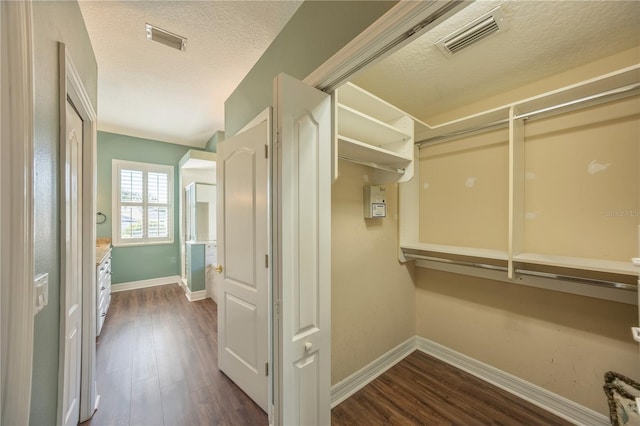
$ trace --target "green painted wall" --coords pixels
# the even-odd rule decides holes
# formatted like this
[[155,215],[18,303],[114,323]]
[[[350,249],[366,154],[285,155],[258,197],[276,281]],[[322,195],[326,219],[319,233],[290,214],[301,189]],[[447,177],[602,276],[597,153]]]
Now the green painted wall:
[[225,140],[225,132],[223,131],[217,131],[210,139],[207,143],[205,147],[205,151],[213,152],[217,152],[217,144]]
[[187,276],[187,285],[191,291],[199,291],[205,289],[205,281],[206,277],[205,264],[205,244],[187,244],[187,255],[189,258],[189,270]]
[[272,105],[272,85],[274,77],[283,72],[302,80],[393,6],[395,1],[305,1],[236,89],[225,102],[225,132],[228,138],[235,134],[246,124],[266,108]]
[[180,275],[179,228],[179,217],[178,213],[180,192],[179,187],[179,172],[178,163],[190,147],[151,140],[104,132],[98,132],[97,165],[97,210],[104,213],[107,217],[106,223],[97,225],[97,237],[112,237],[112,215],[111,211],[112,189],[112,160],[116,159],[174,166],[174,244],[169,244],[128,247],[114,247],[112,251],[112,285],[116,286],[120,283]]
[[93,106],[97,109],[97,64],[78,4],[74,1],[34,1],[33,6],[35,89],[34,152],[35,156],[34,170],[35,248],[35,274],[49,273],[48,305],[35,316],[33,369],[30,425],[56,425],[58,391],[60,277],[59,263],[60,257],[59,214],[59,80],[58,41],[65,43],[72,57]]

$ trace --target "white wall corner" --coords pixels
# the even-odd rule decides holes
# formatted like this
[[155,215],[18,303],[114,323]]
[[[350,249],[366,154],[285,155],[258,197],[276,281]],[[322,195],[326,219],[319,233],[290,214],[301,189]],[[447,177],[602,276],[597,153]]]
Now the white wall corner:
[[523,399],[570,422],[580,425],[610,425],[608,417],[552,392],[494,367],[420,336],[415,336],[417,349],[446,363],[475,376]]
[[333,408],[351,396],[388,370],[407,356],[416,350],[416,338],[414,336],[395,347],[364,367],[331,387],[331,408]]
[[145,288],[164,285],[175,284],[179,284],[181,282],[181,278],[176,275],[145,280],[135,281],[125,283],[115,284],[111,284],[111,293]]

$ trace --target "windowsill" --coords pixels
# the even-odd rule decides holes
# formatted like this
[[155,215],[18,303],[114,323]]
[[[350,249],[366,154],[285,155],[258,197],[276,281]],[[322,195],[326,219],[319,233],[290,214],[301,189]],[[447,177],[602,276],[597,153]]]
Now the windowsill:
[[141,246],[149,246],[166,245],[170,245],[174,244],[174,239],[169,241],[147,242],[118,243],[114,242],[112,242],[112,246],[115,248],[138,247]]

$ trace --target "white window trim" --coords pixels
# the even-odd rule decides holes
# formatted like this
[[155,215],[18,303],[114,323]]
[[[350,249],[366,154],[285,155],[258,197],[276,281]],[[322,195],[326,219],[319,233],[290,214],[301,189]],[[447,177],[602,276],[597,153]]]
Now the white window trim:
[[[115,247],[124,247],[153,245],[174,244],[174,212],[175,208],[174,189],[174,167],[172,166],[113,159],[112,162],[112,245]],[[146,173],[151,172],[156,172],[167,173],[169,177],[168,200],[168,238],[150,238],[146,237],[138,239],[121,239],[121,227],[120,214],[121,210],[120,187],[120,170],[128,168],[135,170],[141,170]]]

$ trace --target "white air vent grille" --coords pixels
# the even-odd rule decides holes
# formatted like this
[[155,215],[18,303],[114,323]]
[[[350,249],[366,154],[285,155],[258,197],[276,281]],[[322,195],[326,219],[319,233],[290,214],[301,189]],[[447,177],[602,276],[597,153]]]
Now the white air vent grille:
[[437,42],[436,46],[447,56],[454,54],[499,31],[505,28],[505,23],[503,14],[501,8],[497,8],[486,14],[467,25]]
[[162,29],[154,26],[150,24],[146,24],[146,34],[148,39],[152,40],[178,50],[185,51],[187,39],[186,38]]

